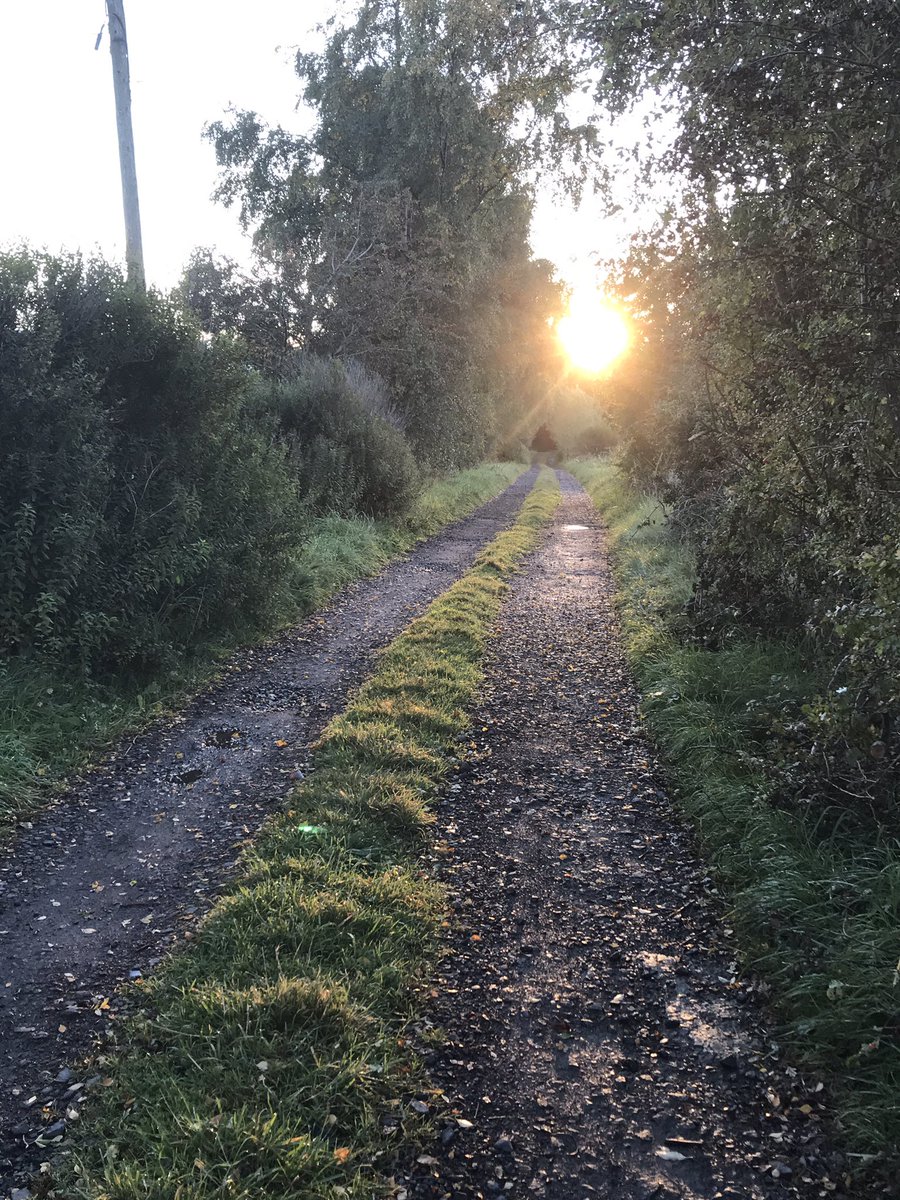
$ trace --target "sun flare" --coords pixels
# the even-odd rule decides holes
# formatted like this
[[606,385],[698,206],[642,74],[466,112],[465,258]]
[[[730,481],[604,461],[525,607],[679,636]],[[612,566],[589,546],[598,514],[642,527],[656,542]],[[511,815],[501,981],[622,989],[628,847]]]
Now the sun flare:
[[557,335],[564,350],[575,367],[588,374],[598,374],[607,369],[630,345],[630,331],[627,321],[617,309],[597,291],[574,292],[570,300],[568,314],[557,323]]

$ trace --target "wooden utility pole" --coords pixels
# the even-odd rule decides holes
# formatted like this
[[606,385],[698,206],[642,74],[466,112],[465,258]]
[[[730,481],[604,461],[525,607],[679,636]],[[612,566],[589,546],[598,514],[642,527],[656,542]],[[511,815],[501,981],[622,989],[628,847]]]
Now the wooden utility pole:
[[142,290],[145,286],[145,278],[137,180],[131,112],[131,97],[127,37],[123,0],[106,0],[106,6],[113,75],[123,202],[125,222],[127,275],[130,282]]

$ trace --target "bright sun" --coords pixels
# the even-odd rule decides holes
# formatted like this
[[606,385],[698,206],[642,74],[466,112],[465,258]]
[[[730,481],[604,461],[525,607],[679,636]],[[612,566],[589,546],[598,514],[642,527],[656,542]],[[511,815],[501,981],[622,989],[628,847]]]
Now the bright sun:
[[573,365],[586,373],[597,374],[609,367],[628,347],[630,340],[630,331],[626,320],[614,306],[595,291],[574,292],[569,303],[569,313],[557,323],[557,336]]

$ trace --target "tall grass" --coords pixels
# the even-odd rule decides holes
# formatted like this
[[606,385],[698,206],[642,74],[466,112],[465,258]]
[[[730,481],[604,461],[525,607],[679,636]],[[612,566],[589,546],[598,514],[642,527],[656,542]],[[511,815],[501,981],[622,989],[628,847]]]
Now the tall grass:
[[130,1052],[105,1068],[113,1081],[79,1138],[76,1163],[64,1165],[63,1195],[101,1200],[256,1200],[263,1196],[297,1200],[366,1200],[394,1194],[388,1184],[395,1127],[414,1139],[421,1118],[408,1102],[424,1089],[407,1049],[414,983],[424,977],[433,960],[445,899],[423,873],[418,856],[431,818],[428,807],[467,722],[466,710],[480,682],[483,651],[510,575],[555,508],[560,490],[548,472],[528,497],[515,524],[481,553],[475,565],[385,651],[374,674],[326,730],[316,751],[315,769],[293,797],[289,811],[270,822],[244,860],[244,875],[217,904],[185,950],[165,963],[146,985],[147,1016],[132,1022]]
[[797,645],[749,640],[714,652],[679,638],[678,616],[691,592],[694,567],[690,550],[678,542],[662,508],[653,500],[634,494],[609,460],[579,460],[568,465],[591,494],[609,526],[618,607],[631,664],[642,690],[644,711],[650,731],[663,752],[681,805],[698,830],[702,846],[726,887],[734,924],[749,966],[768,980],[785,1041],[798,1059],[828,1077],[840,1123],[859,1165],[874,1154],[878,1168],[891,1173],[900,1164],[900,846],[878,828],[837,832],[811,808],[774,802],[767,746],[772,715],[798,709],[816,690],[817,663]]
[[216,674],[222,663],[237,647],[262,640],[275,627],[291,623],[322,604],[341,586],[378,570],[423,537],[464,516],[511,484],[523,470],[520,464],[488,464],[448,476],[427,487],[406,516],[390,522],[325,516],[311,521],[309,534],[295,562],[294,585],[266,626],[232,628],[220,639],[197,642],[190,657],[181,659],[176,667],[138,681],[128,675],[94,683],[73,672],[56,671],[25,658],[0,658],[0,830],[29,813],[72,774],[125,733],[169,712]]

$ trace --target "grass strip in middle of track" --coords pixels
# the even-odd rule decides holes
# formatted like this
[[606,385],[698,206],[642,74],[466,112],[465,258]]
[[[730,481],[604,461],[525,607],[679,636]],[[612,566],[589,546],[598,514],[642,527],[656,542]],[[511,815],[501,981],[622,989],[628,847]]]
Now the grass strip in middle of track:
[[482,551],[472,568],[386,649],[373,675],[325,732],[317,749],[314,771],[294,795],[291,809],[269,823],[244,859],[244,875],[216,905],[186,950],[170,959],[146,985],[147,1016],[136,1024],[128,1052],[109,1068],[111,1080],[77,1148],[77,1177],[67,1179],[64,1194],[108,1200],[257,1200],[262,1197],[369,1200],[383,1194],[398,1129],[414,1134],[416,1111],[403,1101],[416,1089],[415,1067],[403,1039],[412,1014],[412,987],[430,968],[445,907],[443,895],[420,868],[420,851],[431,816],[427,807],[445,774],[481,678],[481,658],[510,577],[559,502],[554,474],[544,470],[513,526]]

